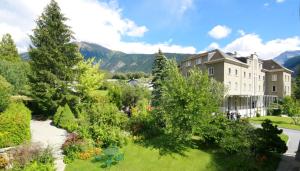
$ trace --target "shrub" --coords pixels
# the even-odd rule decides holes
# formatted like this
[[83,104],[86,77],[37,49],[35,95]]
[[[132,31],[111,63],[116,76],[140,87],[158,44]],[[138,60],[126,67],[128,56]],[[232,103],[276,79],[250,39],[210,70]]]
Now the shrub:
[[4,111],[6,107],[7,107],[10,102],[10,96],[12,88],[10,84],[10,83],[7,82],[5,78],[0,75],[0,112]]
[[2,155],[0,155],[0,169],[4,169],[7,165],[8,167],[9,162],[8,158]]
[[284,153],[287,149],[285,142],[281,139],[279,135],[283,132],[277,128],[277,125],[274,126],[270,120],[266,119],[261,125],[262,125],[262,128],[257,128],[254,133],[255,133],[255,139],[253,142],[252,148],[255,155],[263,155],[267,154],[271,152],[278,153]]
[[55,125],[64,129],[65,129],[70,132],[74,131],[77,127],[78,126],[76,120],[76,119],[70,108],[68,104],[67,104],[63,107],[59,106],[53,118],[53,121]]
[[127,135],[122,130],[126,125],[127,119],[125,115],[123,113],[119,112],[118,108],[114,105],[109,103],[105,103],[103,104],[93,104],[87,111],[88,114],[89,112],[90,120],[90,133],[94,141],[98,144],[100,143],[101,145],[108,146],[112,144],[122,145],[122,144],[126,143],[127,137]]
[[66,163],[70,163],[71,162],[75,159],[78,158],[84,160],[85,160],[101,153],[101,148],[95,148],[93,141],[88,139],[84,139],[80,137],[76,134],[74,133],[70,133],[72,134],[69,134],[65,142],[62,147],[63,151],[63,152],[65,155],[64,160]]
[[23,103],[13,103],[8,106],[8,108],[1,114],[0,115],[0,147],[5,147],[18,145],[26,141],[29,141],[31,136],[30,135],[30,128],[31,112],[28,108],[27,109]]
[[0,60],[0,75],[1,75],[14,87],[12,87],[14,92],[16,93],[21,92],[21,93],[27,90],[28,80],[27,76],[30,71],[30,67],[28,63],[23,61],[17,62],[8,61],[4,60]]
[[14,166],[13,170],[17,171],[21,170],[30,171],[41,170],[54,171],[54,158],[53,158],[51,149],[48,146],[45,150],[39,145],[41,144],[25,144],[10,151],[10,153],[13,157],[13,164]]

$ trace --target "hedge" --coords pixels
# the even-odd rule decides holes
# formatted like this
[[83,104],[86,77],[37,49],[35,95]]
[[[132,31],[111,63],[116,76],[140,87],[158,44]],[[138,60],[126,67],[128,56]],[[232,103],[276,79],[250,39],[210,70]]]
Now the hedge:
[[3,113],[0,113],[0,148],[8,147],[18,145],[30,140],[31,137],[30,130],[31,111],[28,108],[27,109],[23,103],[11,103]]

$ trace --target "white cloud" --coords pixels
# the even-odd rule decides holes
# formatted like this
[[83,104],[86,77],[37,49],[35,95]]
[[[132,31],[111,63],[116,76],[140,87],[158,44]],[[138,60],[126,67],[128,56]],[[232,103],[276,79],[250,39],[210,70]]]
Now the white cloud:
[[276,0],[277,3],[282,3],[286,0]]
[[192,8],[193,8],[194,0],[161,0],[168,9],[168,11],[174,15],[175,15],[180,18],[181,17],[186,13],[186,11]]
[[264,59],[268,59],[273,58],[277,56],[281,53],[288,50],[299,50],[300,48],[300,37],[297,36],[283,39],[276,39],[265,42],[261,39],[259,35],[255,34],[246,34],[234,40],[221,49],[225,51],[226,52],[232,52],[236,51],[240,54],[246,56],[254,53],[255,51],[259,56],[260,58]]
[[224,25],[218,25],[216,26],[209,31],[208,34],[212,37],[216,39],[221,39],[226,37],[231,33],[231,29],[228,27]]
[[[139,41],[135,42],[126,42],[122,39],[127,36],[132,37],[143,37],[146,32],[150,30],[145,26],[140,26],[133,21],[127,18],[122,15],[122,10],[118,5],[117,0],[112,0],[107,3],[96,0],[57,0],[60,6],[62,11],[68,19],[67,24],[71,26],[77,40],[82,41],[94,42],[115,50],[120,50],[129,53],[155,53],[160,48],[165,52],[174,52],[193,53],[197,50],[193,47],[184,47],[179,45],[175,45],[170,42],[151,44]],[[0,8],[0,36],[7,32],[12,34],[16,42],[19,50],[25,51],[24,47],[28,46],[29,40],[28,34],[32,34],[32,30],[35,26],[34,20],[41,14],[44,8],[51,0],[13,0],[15,1],[7,0],[2,0]],[[192,1],[190,0],[181,0],[184,1]]]
[[205,49],[208,50],[219,49],[220,47],[218,43],[214,42],[213,42]]

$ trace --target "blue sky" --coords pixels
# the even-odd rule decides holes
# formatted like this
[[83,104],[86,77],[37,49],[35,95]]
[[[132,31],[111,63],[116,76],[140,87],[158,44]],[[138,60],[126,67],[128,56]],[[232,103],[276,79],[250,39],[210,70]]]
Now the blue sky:
[[[269,41],[274,39],[298,36],[300,32],[300,28],[299,5],[300,1],[294,0],[287,0],[280,3],[275,0],[251,0],[247,1],[235,0],[195,0],[189,8],[182,14],[173,13],[172,9],[172,4],[164,3],[160,0],[126,0],[118,2],[123,10],[124,15],[132,19],[137,23],[146,26],[150,31],[146,33],[142,39],[152,43],[163,40],[171,40],[177,44],[194,46],[198,50],[204,49],[211,42],[216,42],[222,46],[224,46],[240,36],[237,30],[242,30],[246,33],[257,33],[265,41]],[[232,31],[227,37],[220,40],[216,40],[207,34],[210,29],[217,25],[227,25]]]
[[[63,12],[69,19],[67,24],[71,26],[75,34],[77,41],[86,41],[100,44],[114,50],[118,50],[129,53],[155,53],[159,48],[166,52],[189,53],[197,53],[215,48],[218,48],[224,51],[236,51],[242,55],[247,55],[256,52],[263,58],[272,58],[287,50],[293,50],[300,49],[300,21],[299,12],[300,0],[181,0],[71,0],[57,0]],[[8,32],[12,34],[17,44],[20,51],[26,51],[30,42],[28,35],[32,33],[31,31],[35,26],[34,20],[40,15],[43,9],[49,2],[49,0],[0,0],[0,35]]]

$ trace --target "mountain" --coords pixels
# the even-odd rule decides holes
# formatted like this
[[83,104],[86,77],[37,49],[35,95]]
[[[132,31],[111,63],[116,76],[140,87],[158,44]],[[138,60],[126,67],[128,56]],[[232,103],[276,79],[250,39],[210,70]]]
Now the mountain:
[[286,60],[284,64],[285,67],[289,69],[294,71],[293,76],[296,76],[298,73],[300,69],[300,54],[299,56],[295,56]]
[[[151,72],[152,65],[154,58],[155,54],[128,54],[118,51],[114,51],[97,44],[85,42],[76,42],[80,49],[81,54],[86,58],[96,57],[96,60],[101,60],[101,68],[113,72],[129,72],[142,71],[147,73]],[[182,60],[186,57],[192,55],[190,54],[167,53],[163,54],[168,58],[174,58],[178,61]]]
[[298,56],[300,55],[300,50],[297,50],[293,51],[286,51],[282,53],[273,59],[274,60],[280,64],[282,65],[289,59],[293,57]]

